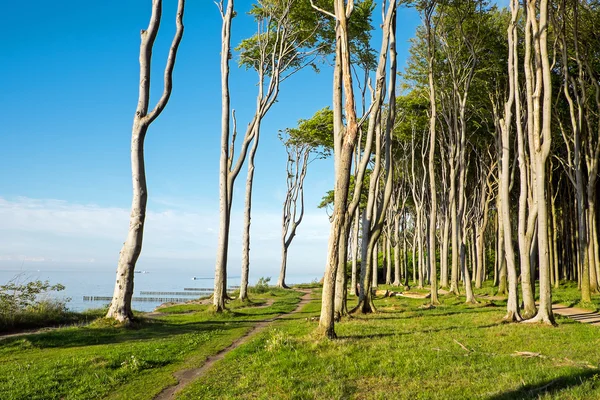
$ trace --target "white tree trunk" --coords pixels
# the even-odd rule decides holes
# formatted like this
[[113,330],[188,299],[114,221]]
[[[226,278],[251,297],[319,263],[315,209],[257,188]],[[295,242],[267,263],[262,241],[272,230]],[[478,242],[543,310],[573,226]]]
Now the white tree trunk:
[[143,238],[147,201],[147,191],[144,158],[144,140],[149,126],[164,110],[172,92],[172,75],[179,45],[184,31],[183,20],[185,5],[185,0],[179,0],[176,18],[176,31],[170,48],[164,73],[164,86],[162,94],[154,109],[149,112],[151,64],[152,49],[159,29],[162,15],[162,0],[152,0],[152,12],[147,30],[141,30],[141,41],[139,58],[140,68],[140,79],[138,103],[135,114],[132,131],[131,154],[133,197],[130,218],[129,231],[120,254],[113,297],[106,316],[121,322],[131,322],[133,315],[131,306],[134,284],[134,269],[142,249]]

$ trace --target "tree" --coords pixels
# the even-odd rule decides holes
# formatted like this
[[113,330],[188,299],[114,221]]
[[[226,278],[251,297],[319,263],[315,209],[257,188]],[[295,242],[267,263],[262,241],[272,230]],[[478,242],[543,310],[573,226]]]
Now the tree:
[[[351,52],[349,28],[349,22],[355,8],[354,1],[334,0],[334,12],[328,11],[311,1],[311,5],[317,10],[335,21],[335,57],[333,87],[334,143],[334,168],[335,172],[334,209],[328,248],[328,258],[324,278],[321,314],[319,325],[319,329],[324,336],[335,339],[334,320],[334,303],[336,288],[336,280],[340,258],[340,254],[346,254],[347,246],[345,232],[348,203],[347,199],[350,181],[350,171],[352,160],[358,137],[359,123],[357,116],[351,65]],[[342,105],[342,89],[345,97],[344,105]],[[346,122],[344,125],[342,116],[344,110]],[[356,181],[360,188],[362,182]]]
[[251,197],[254,172],[254,158],[257,150],[262,120],[277,100],[281,82],[313,61],[313,52],[302,52],[301,49],[313,46],[316,42],[315,33],[318,27],[318,22],[306,17],[294,7],[302,7],[302,3],[297,3],[291,0],[263,0],[252,8],[251,12],[258,24],[258,34],[243,41],[237,49],[241,51],[240,62],[244,67],[256,69],[258,76],[258,90],[255,112],[245,131],[237,159],[235,159],[235,147],[237,130],[234,111],[231,117],[235,123],[230,133],[230,107],[228,79],[229,71],[231,22],[233,15],[233,0],[228,0],[226,11],[221,0],[219,5],[223,21],[221,63],[222,67],[222,124],[220,170],[220,222],[215,271],[215,289],[213,297],[213,305],[217,312],[223,311],[225,305],[227,278],[227,259],[230,223],[234,184],[248,155],[249,147],[251,143],[246,190],[242,258],[242,278],[240,296],[242,300],[247,299],[247,291],[249,264]]
[[147,190],[144,159],[144,140],[149,127],[156,118],[161,114],[168,102],[172,91],[172,77],[178,49],[184,32],[183,20],[185,5],[185,0],[179,0],[176,17],[176,31],[170,48],[164,73],[164,86],[162,95],[153,109],[149,112],[152,49],[159,30],[162,14],[162,0],[153,0],[150,21],[147,29],[141,31],[140,60],[140,79],[138,103],[134,117],[132,132],[131,151],[132,178],[133,184],[133,196],[128,235],[119,256],[114,294],[106,317],[122,322],[131,322],[133,318],[131,305],[134,283],[134,269],[142,249],[147,203]]
[[297,228],[302,221],[304,214],[304,181],[306,174],[312,147],[310,145],[298,143],[289,137],[286,139],[280,138],[286,148],[288,156],[287,163],[287,191],[285,200],[283,205],[282,222],[282,257],[280,273],[277,286],[281,288],[287,288],[285,281],[288,249],[296,234]]
[[321,53],[324,46],[320,40],[324,34],[322,24],[317,18],[317,14],[312,11],[307,1],[278,0],[262,0],[253,6],[250,12],[258,24],[257,34],[242,41],[236,50],[240,51],[240,65],[257,71],[259,92],[257,99],[257,108],[253,123],[252,144],[248,158],[248,170],[246,184],[243,232],[242,239],[242,264],[240,294],[240,299],[246,301],[250,260],[250,230],[253,180],[255,169],[254,159],[258,148],[261,129],[261,120],[277,99],[281,82],[305,67],[311,65],[316,68],[314,62],[317,55]]
[[555,324],[552,310],[549,256],[549,246],[547,233],[548,227],[548,217],[546,197],[546,169],[547,159],[550,154],[552,139],[551,123],[552,95],[551,71],[547,45],[548,37],[548,0],[540,0],[538,11],[537,0],[527,0],[527,6],[526,47],[531,37],[533,41],[535,66],[535,83],[531,69],[532,59],[525,58],[525,72],[528,85],[528,113],[534,122],[530,130],[530,145],[533,151],[532,158],[535,181],[534,201],[537,207],[537,239],[539,263],[540,299],[540,306],[535,317],[526,322],[540,322],[551,325]]

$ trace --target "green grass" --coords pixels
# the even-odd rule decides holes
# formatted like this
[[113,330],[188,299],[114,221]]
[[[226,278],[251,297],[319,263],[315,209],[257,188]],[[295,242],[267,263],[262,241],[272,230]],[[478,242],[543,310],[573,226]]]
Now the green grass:
[[106,309],[97,309],[87,310],[83,312],[75,312],[67,310],[63,304],[50,301],[43,301],[37,303],[35,307],[31,307],[8,314],[4,314],[0,315],[0,333],[11,333],[38,328],[53,327],[69,325],[86,324],[106,314]]
[[[316,289],[313,300],[298,313],[283,316],[243,345],[229,353],[203,376],[189,385],[178,397],[184,399],[336,399],[589,399],[600,398],[600,328],[583,324],[557,316],[558,327],[504,323],[505,302],[483,300],[477,305],[464,305],[464,298],[451,295],[441,296],[442,304],[432,309],[422,308],[428,301],[397,297],[377,299],[378,314],[346,318],[335,327],[339,339],[332,341],[318,337],[315,333],[321,300]],[[252,296],[252,303],[230,302],[228,312],[216,315],[208,306],[196,304],[176,305],[161,309],[162,315],[152,320],[143,319],[132,328],[121,328],[102,319],[86,327],[75,327],[0,341],[0,399],[151,399],[164,388],[175,383],[172,372],[201,365],[206,357],[226,347],[249,330],[256,323],[293,310],[301,295],[297,292],[271,289],[266,293]],[[566,286],[554,294],[554,300],[573,298],[573,286]],[[516,352],[531,352],[532,357],[519,356]],[[487,284],[479,293],[494,289]],[[351,297],[350,306],[357,300]]]
[[180,305],[160,310],[168,314],[152,320],[142,319],[131,328],[119,327],[102,319],[88,326],[66,328],[22,337],[8,338],[0,341],[0,399],[88,399],[109,397],[115,399],[149,399],[166,387],[176,382],[171,373],[182,368],[200,365],[205,358],[228,346],[237,338],[248,332],[256,321],[273,318],[279,314],[293,310],[301,295],[297,292],[278,290],[272,290],[262,295],[253,296],[259,305],[267,298],[274,298],[274,303],[269,307],[256,309],[256,303],[243,306],[233,302],[229,311],[218,315],[206,308],[193,313],[181,314]]
[[[558,317],[558,328],[503,323],[504,304],[496,306],[485,303],[475,306],[463,305],[464,299],[442,295],[443,305],[429,310],[419,308],[427,301],[402,298],[390,298],[376,300],[380,313],[346,319],[335,328],[339,339],[331,341],[315,337],[316,322],[309,322],[305,318],[318,315],[319,302],[310,303],[301,313],[277,322],[247,345],[233,351],[205,375],[187,388],[180,397],[184,399],[208,399],[229,398],[252,399],[332,399],[345,398],[368,399],[508,399],[531,398],[556,399],[587,399],[600,398],[600,337],[598,328]],[[525,351],[541,354],[530,358],[515,355]]]
[[[559,289],[552,288],[552,304],[563,304],[572,307],[576,307],[596,311],[600,311],[600,293],[592,294],[591,297],[591,303],[581,303],[581,293],[577,286],[577,282],[567,281],[561,281]],[[477,295],[487,295],[494,296],[497,292],[497,287],[494,287],[490,281],[486,281],[479,290],[473,287],[474,293]],[[536,297],[536,301],[539,297],[539,283],[536,282],[536,287],[535,291]],[[519,297],[522,302],[521,287],[519,284]],[[461,292],[465,292],[464,291],[461,286]]]

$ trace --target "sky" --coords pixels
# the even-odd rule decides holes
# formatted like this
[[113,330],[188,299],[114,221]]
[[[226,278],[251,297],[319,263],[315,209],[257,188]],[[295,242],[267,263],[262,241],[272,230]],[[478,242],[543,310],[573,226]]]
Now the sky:
[[[65,0],[57,2],[30,0],[26,10],[17,2],[8,2],[0,15],[0,214],[0,269],[115,269],[119,252],[127,233],[131,199],[130,144],[132,122],[138,95],[140,30],[146,28],[151,9],[151,0],[107,0],[100,2]],[[148,129],[145,150],[149,198],[143,250],[138,265],[138,269],[167,268],[191,271],[196,275],[213,275],[218,229],[218,174],[220,138],[220,53],[221,16],[213,0],[188,0],[184,19],[185,31],[175,65],[172,97],[163,113]],[[324,63],[319,74],[311,70],[302,71],[283,83],[278,101],[265,117],[256,162],[251,239],[251,277],[279,275],[281,208],[285,196],[286,152],[277,138],[278,131],[295,126],[300,118],[310,118],[316,111],[331,104],[331,67]],[[322,196],[333,187],[333,160],[324,160],[311,163],[306,180],[306,215],[290,248],[288,274],[323,275],[330,224],[326,211],[316,208]],[[151,109],[162,91],[162,74],[175,28],[176,0],[165,0],[161,26],[152,59]],[[256,73],[238,68],[235,51],[231,65],[231,100],[241,129],[252,117],[256,95]],[[235,188],[230,248],[229,275],[239,275],[241,244],[241,226],[246,168],[242,169]],[[398,14],[398,49],[400,66],[404,66],[410,38],[421,21],[413,9],[401,9]],[[246,13],[253,2],[238,0],[232,27],[232,46],[254,33],[257,26]],[[374,12],[374,26],[381,24],[381,9]],[[380,36],[374,33],[373,46],[378,49]]]

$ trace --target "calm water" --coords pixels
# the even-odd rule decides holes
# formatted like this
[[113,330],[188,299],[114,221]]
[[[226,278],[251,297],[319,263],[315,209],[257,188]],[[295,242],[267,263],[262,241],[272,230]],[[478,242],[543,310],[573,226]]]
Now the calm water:
[[[65,286],[65,290],[52,295],[62,299],[71,298],[67,304],[70,310],[78,311],[105,306],[109,301],[84,301],[83,296],[112,296],[114,288],[115,276],[115,270],[43,270],[39,271],[33,270],[0,270],[0,284],[4,284],[19,274],[18,281],[47,280],[52,284],[59,283]],[[150,270],[145,273],[136,273],[134,283],[134,297],[176,297],[180,298],[185,296],[151,295],[141,295],[140,291],[171,292],[183,292],[183,288],[213,288],[213,277],[196,275],[196,281],[192,272],[180,271],[158,271]],[[286,279],[286,283],[299,283],[310,282],[321,277],[316,276],[291,275]],[[137,302],[133,301],[134,309],[142,311],[151,311],[163,302]],[[228,279],[228,286],[239,286],[240,278],[235,276]],[[272,277],[271,284],[276,283],[276,277]],[[253,284],[256,280],[251,278],[249,284]]]

